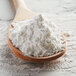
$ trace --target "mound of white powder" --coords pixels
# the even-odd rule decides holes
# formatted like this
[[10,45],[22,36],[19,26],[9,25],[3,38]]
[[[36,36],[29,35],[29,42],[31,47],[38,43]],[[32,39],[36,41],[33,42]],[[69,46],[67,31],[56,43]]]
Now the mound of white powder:
[[15,47],[19,49],[25,56],[32,56],[39,57],[48,56],[56,53],[63,50],[64,45],[61,43],[63,43],[62,38],[61,34],[62,36],[62,34],[60,30],[59,31],[58,27],[52,24],[47,20],[46,19],[43,15],[39,14],[40,15],[36,15],[33,19],[28,20],[20,21],[13,23],[12,24],[14,28],[10,30],[10,39]]

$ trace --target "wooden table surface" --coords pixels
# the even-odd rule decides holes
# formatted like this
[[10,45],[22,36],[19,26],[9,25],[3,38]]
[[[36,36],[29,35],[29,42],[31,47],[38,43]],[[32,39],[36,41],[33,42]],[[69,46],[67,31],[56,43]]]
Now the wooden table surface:
[[62,29],[65,32],[70,34],[70,37],[66,37],[67,44],[67,48],[65,56],[64,56],[59,59],[55,61],[45,63],[41,64],[36,64],[25,62],[17,58],[13,55],[12,54],[10,51],[9,47],[8,46],[8,39],[7,41],[8,33],[8,29],[11,22],[13,18],[15,13],[12,7],[12,3],[11,5],[10,0],[0,0],[0,76],[52,76],[50,75],[55,76],[76,76],[76,0],[25,0],[25,2],[28,6],[28,8],[29,8],[37,13],[42,13],[47,17],[49,18],[51,22],[52,22]]

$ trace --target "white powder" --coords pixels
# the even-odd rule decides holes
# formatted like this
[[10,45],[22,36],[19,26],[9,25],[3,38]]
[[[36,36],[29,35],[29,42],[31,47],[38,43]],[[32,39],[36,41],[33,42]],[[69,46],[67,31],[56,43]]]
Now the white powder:
[[58,28],[58,27],[52,24],[47,20],[46,19],[43,15],[39,14],[40,15],[36,15],[33,19],[21,21],[19,21],[11,24],[15,27],[14,28],[10,30],[10,40],[12,41],[13,45],[19,49],[20,49],[20,50],[24,55],[29,56],[33,56],[38,57],[51,55],[58,52],[62,50],[62,46],[63,47],[65,46],[61,43],[64,42],[60,39],[62,39],[61,32]]

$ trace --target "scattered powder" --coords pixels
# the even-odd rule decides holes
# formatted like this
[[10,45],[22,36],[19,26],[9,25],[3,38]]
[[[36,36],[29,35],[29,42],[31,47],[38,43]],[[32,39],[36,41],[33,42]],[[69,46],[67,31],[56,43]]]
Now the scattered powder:
[[16,21],[18,22],[12,23],[12,24],[14,28],[10,30],[10,40],[12,41],[13,45],[19,49],[20,49],[21,52],[26,56],[32,56],[39,57],[48,56],[56,53],[63,50],[64,45],[61,43],[63,43],[62,38],[62,33],[57,26],[54,25],[49,22],[48,19],[46,19],[43,15],[39,14],[37,15],[33,18],[33,19],[21,21]]

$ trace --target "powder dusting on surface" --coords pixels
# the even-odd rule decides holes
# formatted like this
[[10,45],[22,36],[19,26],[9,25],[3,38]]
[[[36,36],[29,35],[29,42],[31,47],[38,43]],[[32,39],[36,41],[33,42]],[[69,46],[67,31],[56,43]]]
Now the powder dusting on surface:
[[52,23],[47,20],[49,19],[46,19],[43,15],[39,14],[37,15],[33,18],[33,19],[21,21],[16,21],[18,22],[12,23],[12,24],[14,28],[10,30],[10,39],[15,47],[16,47],[26,56],[32,56],[39,57],[48,56],[56,53],[63,50],[63,47],[66,47],[61,43],[63,43],[62,38],[63,40],[62,35],[62,33],[60,29],[56,26],[52,24],[50,24]]

